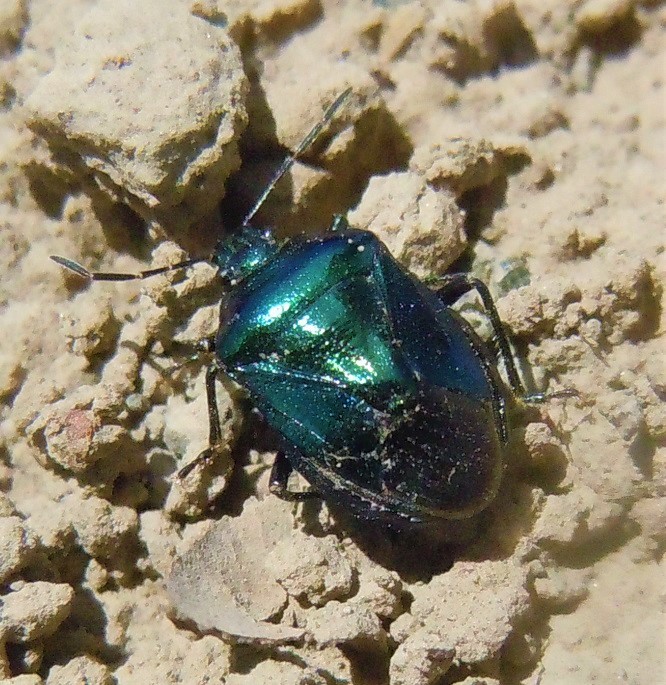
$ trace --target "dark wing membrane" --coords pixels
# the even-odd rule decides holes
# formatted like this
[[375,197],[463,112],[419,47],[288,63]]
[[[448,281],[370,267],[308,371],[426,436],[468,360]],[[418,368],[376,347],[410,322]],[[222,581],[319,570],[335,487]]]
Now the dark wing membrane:
[[495,495],[501,474],[500,445],[492,414],[487,405],[450,391],[430,386],[421,389],[400,417],[396,416],[377,456],[381,466],[381,489],[394,501],[397,508],[402,510],[452,518],[466,517],[484,507]]
[[343,501],[353,492],[348,504],[368,518],[379,517],[388,510],[409,518],[435,517],[462,518],[484,507],[495,495],[501,473],[501,461],[496,457],[500,448],[491,414],[483,404],[432,386],[404,396],[400,408],[389,415],[379,412],[346,388],[272,365],[255,364],[235,371],[234,378],[246,387],[261,406],[266,419],[296,449],[290,453],[293,464],[323,496],[335,491],[337,500]]

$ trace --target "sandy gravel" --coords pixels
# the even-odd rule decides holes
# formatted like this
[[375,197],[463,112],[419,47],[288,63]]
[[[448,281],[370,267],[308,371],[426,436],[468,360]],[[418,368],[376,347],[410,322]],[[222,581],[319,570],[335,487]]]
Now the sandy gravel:
[[[0,0],[0,540],[0,682],[15,685],[267,684],[304,685],[562,685],[655,684],[666,680],[663,555],[666,539],[666,376],[663,308],[666,145],[664,4],[648,0],[446,0],[197,0]],[[352,94],[323,134],[261,209],[254,223],[284,236],[325,229],[334,213],[346,213],[353,225],[375,231],[399,260],[421,278],[467,268],[489,284],[532,387],[549,392],[572,389],[578,395],[516,410],[501,493],[485,512],[446,531],[407,535],[355,527],[320,503],[284,503],[267,492],[275,442],[236,389],[218,384],[225,448],[219,458],[179,481],[174,474],[207,444],[204,362],[187,360],[194,344],[216,331],[222,287],[206,265],[136,283],[89,283],[49,262],[49,254],[65,255],[93,269],[135,271],[207,253],[252,203],[277,165],[346,87]],[[460,308],[484,336],[489,327],[473,297]]]

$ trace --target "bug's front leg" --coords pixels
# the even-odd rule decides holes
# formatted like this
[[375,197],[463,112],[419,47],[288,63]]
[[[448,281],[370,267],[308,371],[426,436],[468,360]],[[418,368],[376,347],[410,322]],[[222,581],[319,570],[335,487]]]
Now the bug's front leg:
[[318,494],[312,490],[302,491],[297,491],[289,490],[288,485],[289,478],[294,469],[286,454],[282,451],[277,453],[272,467],[269,480],[269,488],[270,492],[284,500],[292,502],[301,502],[318,496]]

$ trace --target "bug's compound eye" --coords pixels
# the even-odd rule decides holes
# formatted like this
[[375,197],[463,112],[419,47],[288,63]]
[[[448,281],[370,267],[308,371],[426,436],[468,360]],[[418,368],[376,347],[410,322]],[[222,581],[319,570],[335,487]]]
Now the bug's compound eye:
[[487,506],[496,494],[502,470],[502,451],[490,409],[483,403],[471,401],[463,396],[448,392],[437,392],[419,397],[419,402],[406,410],[403,419],[388,436],[383,445],[383,486],[398,498],[406,498],[415,508],[431,510],[432,515],[450,519],[467,518]]
[[220,276],[234,284],[260,268],[275,255],[278,249],[278,245],[269,230],[261,231],[246,227],[236,234],[228,238],[218,246],[213,257],[213,262],[218,268]]

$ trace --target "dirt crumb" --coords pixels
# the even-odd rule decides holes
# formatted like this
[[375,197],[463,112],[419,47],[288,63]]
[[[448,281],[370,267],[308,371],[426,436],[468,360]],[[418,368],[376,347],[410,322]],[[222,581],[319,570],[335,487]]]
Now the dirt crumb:
[[0,555],[0,582],[5,582],[21,569],[29,560],[31,553],[37,546],[37,541],[32,531],[26,527],[21,519],[17,516],[10,515],[0,518],[0,543],[2,547]]
[[57,584],[38,581],[31,583],[26,583],[2,597],[2,606],[0,612],[0,633],[8,643],[26,643],[53,634],[70,613],[74,596],[73,588],[66,584]]
[[113,680],[109,669],[91,657],[85,656],[72,658],[67,664],[60,666],[56,665],[50,670],[46,685],[77,685],[82,682],[88,685],[111,685]]

